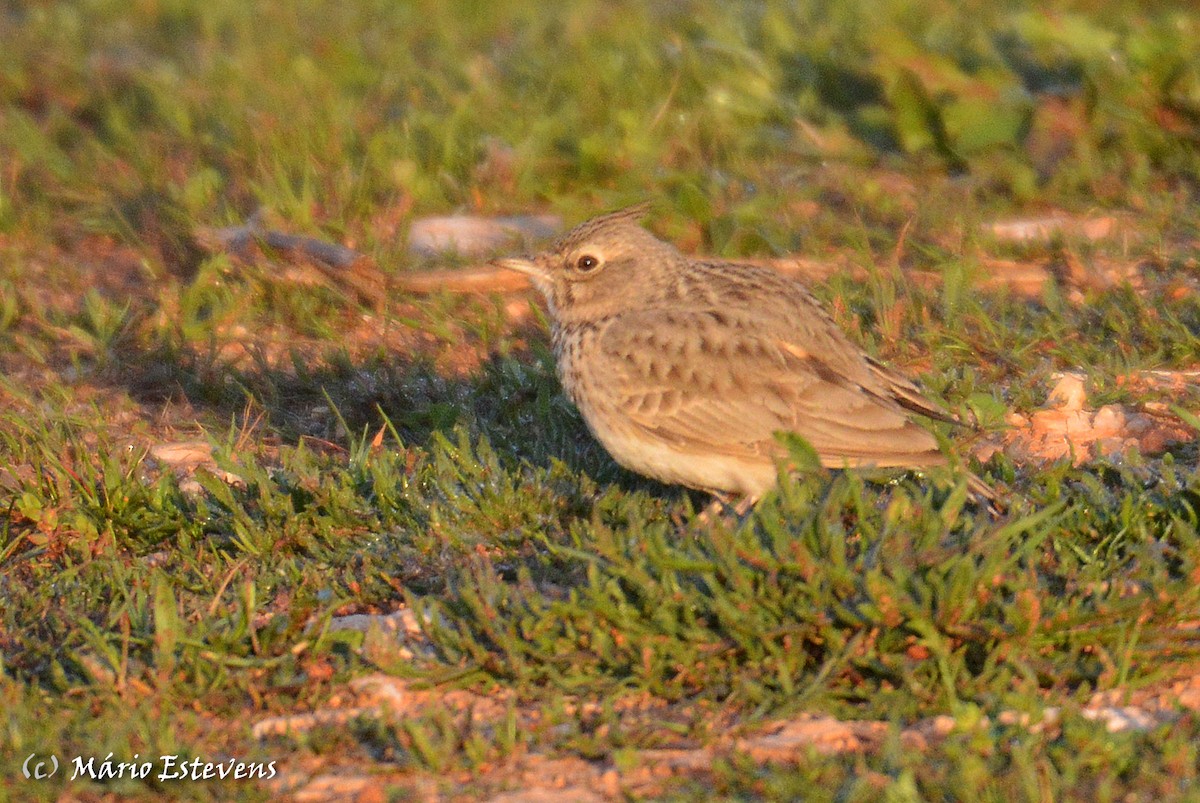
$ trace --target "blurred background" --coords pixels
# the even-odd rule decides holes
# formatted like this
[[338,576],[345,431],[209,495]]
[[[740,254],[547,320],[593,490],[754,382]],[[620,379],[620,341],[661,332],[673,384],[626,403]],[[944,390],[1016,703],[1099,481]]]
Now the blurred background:
[[655,199],[681,235],[718,252],[792,251],[839,228],[823,216],[859,212],[869,221],[945,214],[925,188],[952,193],[955,206],[992,210],[1039,205],[1155,210],[1164,196],[1190,198],[1196,184],[1200,107],[1200,12],[1190,3],[1083,0],[1042,3],[929,0],[578,2],[285,2],[6,2],[0,5],[0,232],[68,237],[100,232],[137,246],[167,270],[195,271],[200,256],[189,244],[194,225],[239,222],[260,207],[270,208],[293,228],[324,231],[395,264],[407,214],[465,210],[488,213],[552,209],[573,220],[632,199]]

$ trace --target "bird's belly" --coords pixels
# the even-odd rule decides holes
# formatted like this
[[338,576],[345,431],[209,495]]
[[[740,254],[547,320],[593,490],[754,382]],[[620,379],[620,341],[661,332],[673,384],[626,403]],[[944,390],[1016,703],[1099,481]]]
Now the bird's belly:
[[605,404],[598,389],[591,381],[588,373],[577,364],[588,347],[588,340],[600,334],[595,330],[573,336],[562,329],[555,329],[555,347],[557,368],[564,390],[580,411],[591,432],[617,463],[630,470],[668,484],[678,484],[702,490],[757,496],[774,487],[778,478],[774,461],[770,457],[750,454],[740,456],[711,452],[705,453],[689,449],[633,425],[621,411]]
[[740,456],[716,453],[704,454],[681,448],[631,427],[610,423],[583,406],[581,410],[592,432],[617,463],[630,470],[668,484],[678,484],[702,490],[757,496],[776,486],[777,470],[774,461],[764,456]]

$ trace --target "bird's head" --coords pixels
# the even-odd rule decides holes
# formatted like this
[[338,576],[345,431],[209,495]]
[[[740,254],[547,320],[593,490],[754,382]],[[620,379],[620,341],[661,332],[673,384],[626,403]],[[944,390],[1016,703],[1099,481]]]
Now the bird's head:
[[546,299],[552,316],[557,323],[583,322],[603,318],[646,300],[654,288],[667,284],[655,274],[671,271],[682,257],[675,247],[656,238],[638,223],[648,209],[645,203],[589,220],[575,227],[544,251],[532,257],[515,257],[495,260],[497,266],[525,273]]

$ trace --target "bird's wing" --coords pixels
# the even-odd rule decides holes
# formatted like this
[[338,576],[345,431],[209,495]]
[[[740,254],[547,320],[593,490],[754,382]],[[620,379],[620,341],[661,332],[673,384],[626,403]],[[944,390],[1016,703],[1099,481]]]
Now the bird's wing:
[[918,465],[939,462],[941,457],[931,433],[911,421],[897,402],[849,379],[836,366],[851,358],[841,349],[832,361],[813,348],[829,345],[796,332],[780,334],[777,328],[764,326],[751,316],[723,310],[690,311],[661,309],[624,313],[610,322],[593,351],[597,397],[611,400],[616,413],[648,435],[682,450],[768,458],[780,451],[773,432],[794,431],[810,443],[827,465]]
[[867,357],[866,361],[877,380],[885,386],[888,394],[901,406],[908,410],[941,422],[964,426],[964,422],[954,415],[923,395],[919,388],[909,379],[871,357]]
[[813,355],[817,355],[827,371],[837,376],[842,384],[854,385],[871,395],[875,395],[887,406],[894,404],[932,419],[961,425],[961,421],[924,395],[912,381],[863,353],[860,348],[849,340],[825,308],[802,283],[759,266],[693,262],[691,267],[713,293],[714,309],[736,308],[737,295],[746,293],[749,286],[755,288],[754,321],[764,330],[788,332],[791,342],[802,345]]

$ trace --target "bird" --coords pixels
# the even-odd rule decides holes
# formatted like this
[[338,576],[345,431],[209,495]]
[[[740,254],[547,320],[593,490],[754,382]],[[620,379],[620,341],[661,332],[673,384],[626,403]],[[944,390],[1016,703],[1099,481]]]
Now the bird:
[[[841,329],[804,283],[762,266],[687,256],[640,225],[649,204],[641,204],[585,220],[536,255],[497,259],[494,265],[525,274],[547,303],[558,378],[594,436],[620,466],[662,482],[708,492],[723,502],[740,496],[737,512],[742,515],[778,482],[780,461],[789,455],[777,432],[800,435],[827,468],[924,468],[949,462],[933,434],[914,417],[958,424],[958,419],[924,395],[915,383],[863,351]],[[972,489],[991,499],[985,483],[970,474]]]

